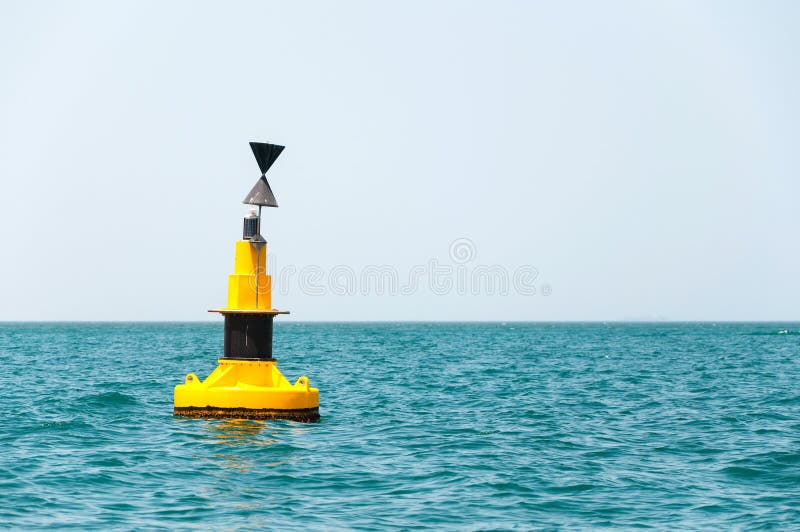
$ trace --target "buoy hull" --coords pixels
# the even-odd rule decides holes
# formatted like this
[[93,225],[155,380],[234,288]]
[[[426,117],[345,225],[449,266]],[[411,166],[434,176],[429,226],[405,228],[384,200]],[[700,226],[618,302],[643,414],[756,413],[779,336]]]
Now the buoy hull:
[[236,360],[220,358],[218,367],[202,382],[193,372],[187,375],[184,383],[176,386],[174,394],[174,415],[190,417],[257,419],[287,419],[306,422],[319,421],[319,389],[310,387],[308,377],[302,376],[292,385],[277,369],[277,360]]

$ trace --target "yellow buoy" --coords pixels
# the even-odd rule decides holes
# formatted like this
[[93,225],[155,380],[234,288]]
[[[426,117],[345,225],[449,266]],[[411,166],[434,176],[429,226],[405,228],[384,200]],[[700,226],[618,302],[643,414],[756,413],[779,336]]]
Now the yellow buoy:
[[193,372],[186,375],[184,383],[177,385],[174,392],[174,415],[193,417],[212,417],[258,419],[288,419],[307,422],[319,421],[319,390],[311,387],[307,376],[300,376],[293,385],[281,374],[272,355],[273,321],[276,315],[289,313],[272,308],[271,277],[266,274],[266,242],[260,233],[261,210],[262,206],[277,207],[277,203],[264,174],[283,150],[283,146],[263,143],[250,143],[261,170],[262,175],[243,203],[258,206],[258,213],[253,208],[244,220],[243,239],[236,242],[233,274],[229,275],[227,307],[209,310],[224,316],[224,349],[217,368],[202,382]]

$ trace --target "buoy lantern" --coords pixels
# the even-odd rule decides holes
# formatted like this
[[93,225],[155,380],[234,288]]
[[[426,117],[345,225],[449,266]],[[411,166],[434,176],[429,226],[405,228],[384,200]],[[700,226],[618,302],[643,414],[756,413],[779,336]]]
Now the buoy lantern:
[[244,218],[242,239],[236,242],[233,274],[229,274],[227,307],[208,310],[224,316],[224,339],[223,356],[218,359],[218,366],[203,382],[193,373],[186,374],[184,383],[177,385],[174,392],[174,415],[191,417],[257,419],[286,419],[304,422],[319,421],[319,390],[311,387],[307,376],[300,376],[293,385],[279,371],[272,350],[274,316],[289,313],[272,307],[271,276],[266,274],[267,243],[261,234],[261,207],[279,207],[265,175],[285,147],[273,144],[250,142],[262,175],[242,203],[254,206]]

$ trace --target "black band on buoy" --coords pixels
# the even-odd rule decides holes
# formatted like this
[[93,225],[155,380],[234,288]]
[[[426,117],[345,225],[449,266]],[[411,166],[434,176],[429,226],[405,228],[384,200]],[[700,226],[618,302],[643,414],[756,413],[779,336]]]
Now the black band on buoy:
[[224,318],[224,351],[223,358],[243,360],[255,360],[268,361],[272,360],[273,323],[274,315],[265,314],[226,314]]

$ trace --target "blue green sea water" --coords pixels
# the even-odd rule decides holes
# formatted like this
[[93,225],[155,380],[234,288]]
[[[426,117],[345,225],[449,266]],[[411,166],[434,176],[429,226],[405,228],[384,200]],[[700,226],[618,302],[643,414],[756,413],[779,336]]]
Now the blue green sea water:
[[322,422],[199,420],[172,417],[172,389],[189,371],[206,376],[222,349],[222,324],[124,323],[0,324],[3,381],[0,391],[0,527],[16,529],[342,529],[459,529],[474,530],[583,528],[728,529],[800,529],[800,325],[787,323],[581,324],[495,323],[314,324],[277,322],[274,349],[281,369],[291,381],[305,373],[320,391]]

